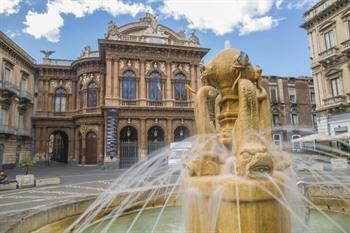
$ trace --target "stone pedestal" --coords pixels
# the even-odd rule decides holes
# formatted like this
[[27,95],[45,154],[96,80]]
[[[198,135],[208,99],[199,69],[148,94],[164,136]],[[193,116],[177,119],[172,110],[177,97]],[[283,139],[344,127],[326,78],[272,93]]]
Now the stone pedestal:
[[[208,176],[206,177],[189,177],[184,180],[184,190],[186,190],[184,198],[185,217],[186,221],[186,233],[201,233],[205,232],[214,233],[287,233],[291,232],[289,215],[280,203],[271,196],[280,197],[280,191],[284,192],[281,184],[277,188],[270,180],[258,180],[228,177]],[[279,177],[274,177],[275,180],[283,183],[283,178]]]

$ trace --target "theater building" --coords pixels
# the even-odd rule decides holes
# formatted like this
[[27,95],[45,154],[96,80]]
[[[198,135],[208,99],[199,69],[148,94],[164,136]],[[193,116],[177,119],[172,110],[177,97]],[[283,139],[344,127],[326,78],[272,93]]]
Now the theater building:
[[144,159],[155,150],[172,142],[181,140],[194,134],[193,94],[184,86],[189,85],[194,91],[201,87],[199,65],[203,57],[210,50],[199,46],[199,40],[193,32],[187,38],[183,31],[177,32],[163,25],[159,24],[154,16],[149,13],[138,21],[121,26],[110,22],[104,39],[98,39],[98,51],[92,51],[89,46],[85,47],[81,56],[75,60],[50,59],[51,51],[42,51],[45,55],[42,64],[37,65],[38,78],[37,87],[37,105],[36,112],[33,118],[34,138],[34,150],[36,159],[87,164],[96,164],[108,161],[118,161],[120,167],[128,167],[139,160]]

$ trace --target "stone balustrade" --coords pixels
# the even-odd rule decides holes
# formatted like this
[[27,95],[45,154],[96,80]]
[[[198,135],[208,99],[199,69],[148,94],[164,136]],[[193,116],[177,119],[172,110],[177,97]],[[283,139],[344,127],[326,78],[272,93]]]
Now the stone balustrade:
[[333,97],[323,99],[325,105],[333,105],[343,103],[347,102],[346,101],[346,96],[344,95],[341,95]]

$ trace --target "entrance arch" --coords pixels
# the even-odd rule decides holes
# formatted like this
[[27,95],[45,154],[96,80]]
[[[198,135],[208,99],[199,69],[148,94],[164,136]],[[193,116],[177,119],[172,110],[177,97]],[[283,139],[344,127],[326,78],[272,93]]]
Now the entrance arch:
[[51,157],[51,160],[58,162],[68,163],[68,137],[66,133],[62,131],[56,131],[52,133],[49,138],[49,153]]
[[85,164],[96,164],[97,162],[97,138],[96,133],[91,131],[86,136],[86,140],[85,138],[86,143],[85,158]]
[[164,147],[165,143],[164,142],[164,132],[162,128],[158,126],[154,126],[149,129],[147,134],[148,142],[148,154],[152,154],[151,153]]
[[120,132],[120,142],[119,149],[120,147],[119,154],[120,158],[119,167],[122,168],[127,168],[131,166],[138,161],[138,141],[137,143],[138,138],[137,131],[134,127],[130,126],[125,126],[127,127],[122,128]]
[[174,132],[174,142],[182,141],[183,140],[190,136],[189,133],[189,132],[188,128],[187,128],[183,126],[180,126],[176,128]]

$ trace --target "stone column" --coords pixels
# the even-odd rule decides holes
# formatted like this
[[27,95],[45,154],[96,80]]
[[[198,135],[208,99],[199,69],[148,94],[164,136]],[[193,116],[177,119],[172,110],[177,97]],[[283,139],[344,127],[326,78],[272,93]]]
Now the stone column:
[[171,68],[171,63],[167,63],[166,66],[167,70],[166,85],[165,94],[166,92],[166,106],[172,106],[172,90],[171,81],[172,77]]
[[200,78],[201,74],[199,65],[197,65],[196,70],[196,79],[197,83],[196,81],[195,85],[197,88],[198,90],[202,85],[202,83]]
[[147,136],[146,129],[146,124],[145,119],[141,119],[140,126],[140,150],[139,148],[140,158],[141,160],[146,159],[147,154],[146,147],[146,140]]
[[81,164],[85,164],[86,156],[85,158],[86,143],[86,135],[87,134],[83,133],[81,139],[82,140],[81,147],[82,145],[81,152]]
[[119,59],[115,59],[114,61],[113,72],[114,81],[113,86],[114,94],[113,92],[113,97],[115,97],[119,99],[120,97],[120,91],[119,68]]
[[140,92],[140,105],[145,106],[146,104],[146,92],[147,86],[146,88],[145,71],[145,62],[144,60],[140,60]]
[[166,135],[166,144],[169,145],[170,145],[170,144],[172,141],[173,134],[172,125],[172,121],[171,119],[167,119],[167,120],[166,124],[167,122]]
[[[197,77],[195,73],[195,67],[192,63],[190,66],[190,68],[191,88],[196,91],[197,91],[197,87],[196,83]],[[191,93],[190,95],[190,99],[193,100],[195,95],[194,93],[190,92]]]
[[108,57],[107,59],[106,57],[106,78],[105,76],[106,84],[106,96],[107,98],[111,98],[112,94],[112,88],[113,90],[112,83],[112,59]]

